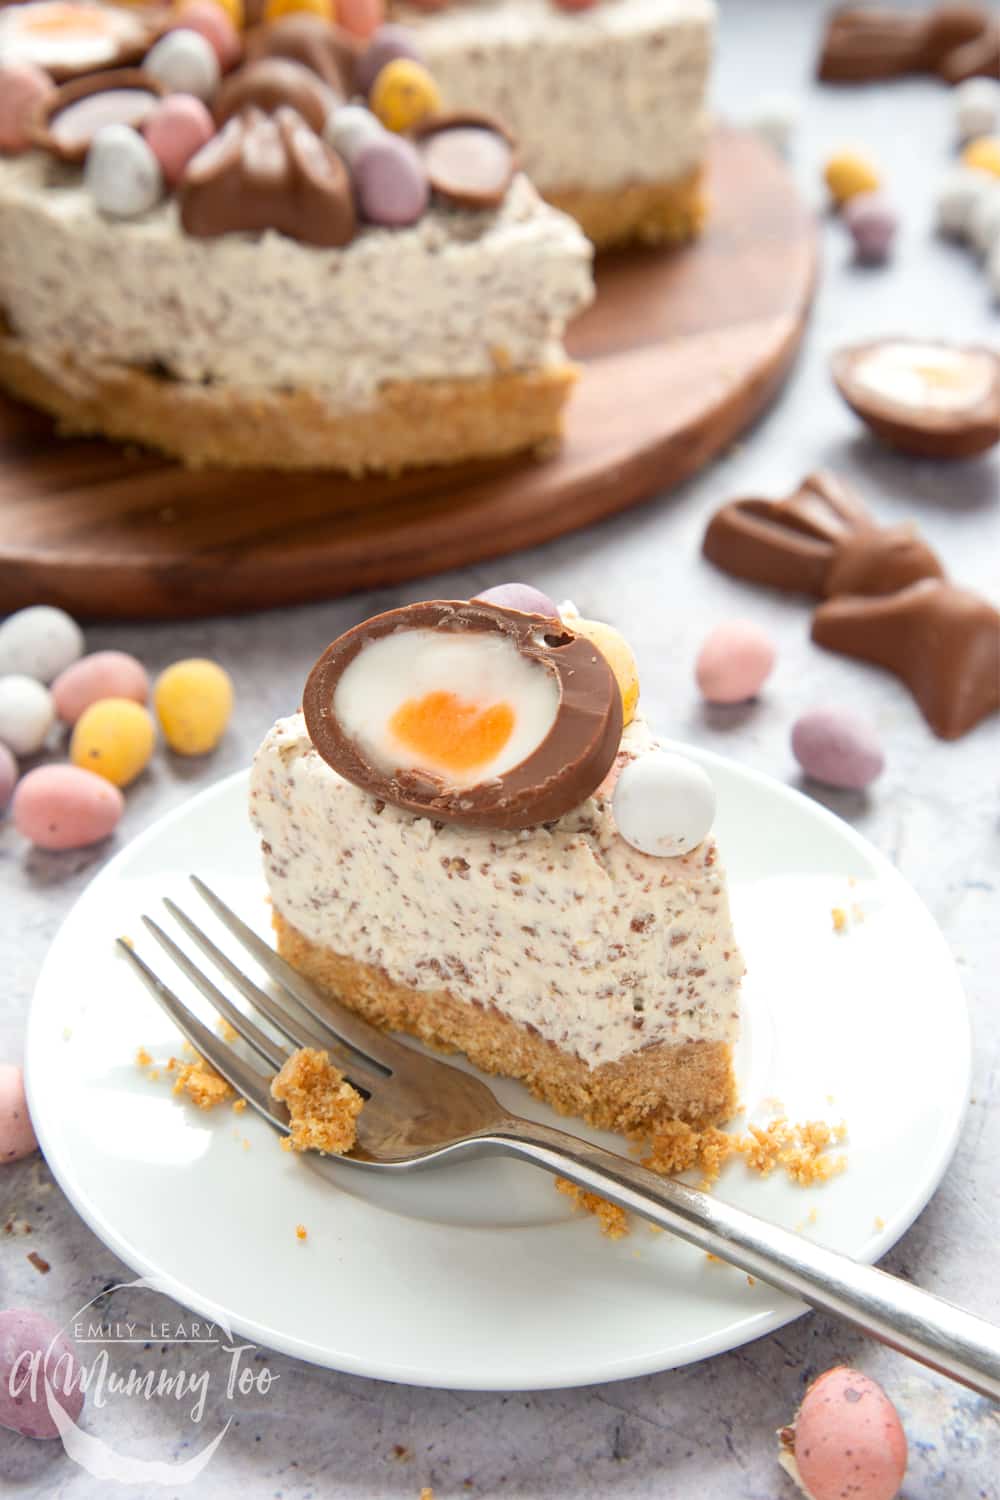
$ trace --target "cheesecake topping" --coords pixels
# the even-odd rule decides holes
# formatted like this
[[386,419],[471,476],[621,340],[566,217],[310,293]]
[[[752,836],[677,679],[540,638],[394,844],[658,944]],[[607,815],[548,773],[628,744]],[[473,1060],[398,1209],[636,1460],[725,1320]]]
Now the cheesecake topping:
[[580,804],[600,785],[615,760],[622,732],[621,697],[614,674],[601,653],[584,638],[547,618],[480,603],[433,601],[388,612],[362,624],[335,641],[319,659],[306,684],[302,705],[310,737],[323,759],[348,780],[380,800],[416,814],[471,827],[517,830],[553,820]]

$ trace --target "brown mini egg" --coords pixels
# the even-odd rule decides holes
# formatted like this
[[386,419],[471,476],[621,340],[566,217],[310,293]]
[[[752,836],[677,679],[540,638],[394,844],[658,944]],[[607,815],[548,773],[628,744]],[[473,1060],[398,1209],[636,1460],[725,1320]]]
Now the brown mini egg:
[[556,819],[584,801],[598,787],[614,761],[622,733],[621,695],[612,669],[593,643],[550,619],[476,602],[430,601],[387,612],[357,626],[329,646],[311,671],[302,701],[308,731],[317,751],[338,773],[373,796],[413,813],[472,827],[519,829]]

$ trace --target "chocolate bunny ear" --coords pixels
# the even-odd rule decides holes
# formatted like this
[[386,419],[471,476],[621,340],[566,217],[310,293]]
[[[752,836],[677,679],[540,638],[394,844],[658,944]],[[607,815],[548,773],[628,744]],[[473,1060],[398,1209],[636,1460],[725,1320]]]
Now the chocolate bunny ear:
[[781,501],[753,498],[734,501],[722,508],[711,520],[703,542],[703,553],[721,569],[733,575],[773,587],[822,597],[838,545],[848,537],[876,532],[875,524],[859,496],[833,474],[821,472],[808,476],[794,493]]
[[731,502],[714,515],[703,541],[703,553],[725,572],[776,588],[824,597],[848,593],[872,596],[892,593],[920,579],[944,576],[939,560],[911,526],[879,528],[858,495],[846,483],[827,471],[808,476],[791,496],[779,501],[752,498]]

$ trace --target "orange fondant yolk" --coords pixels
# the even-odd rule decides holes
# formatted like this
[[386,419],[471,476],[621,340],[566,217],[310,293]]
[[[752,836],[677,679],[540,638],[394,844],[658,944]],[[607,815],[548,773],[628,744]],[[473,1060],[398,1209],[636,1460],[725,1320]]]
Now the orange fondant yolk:
[[419,698],[406,700],[392,716],[389,727],[399,741],[422,758],[454,771],[465,771],[489,762],[501,751],[511,735],[515,721],[514,711],[508,703],[500,702],[484,707],[460,698],[449,691],[435,690]]

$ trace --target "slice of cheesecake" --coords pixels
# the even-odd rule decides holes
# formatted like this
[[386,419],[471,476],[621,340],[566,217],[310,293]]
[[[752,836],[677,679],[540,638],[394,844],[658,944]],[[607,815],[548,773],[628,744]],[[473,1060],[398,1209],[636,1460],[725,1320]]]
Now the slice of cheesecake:
[[614,765],[595,792],[555,821],[516,830],[462,826],[405,811],[345,779],[316,751],[301,713],[276,723],[255,756],[249,810],[261,840],[280,953],[301,972],[381,1028],[404,1031],[445,1050],[459,1050],[484,1071],[518,1079],[561,1113],[579,1115],[594,1125],[633,1134],[671,1117],[700,1125],[722,1122],[736,1108],[731,1052],[739,1027],[739,988],[744,966],[730,920],[724,872],[711,834],[686,855],[668,859],[643,854],[620,837],[612,813],[612,784],[623,766],[656,743],[640,719],[625,728]]

